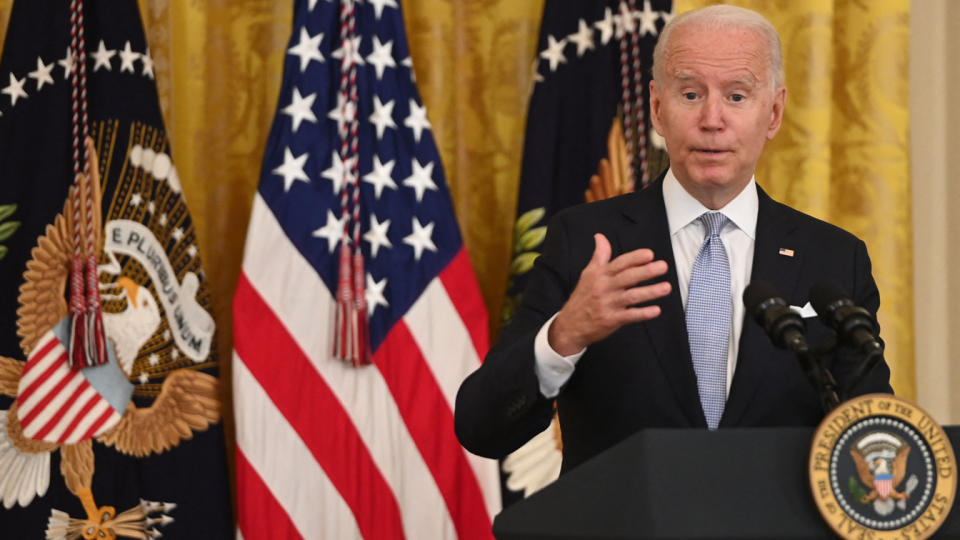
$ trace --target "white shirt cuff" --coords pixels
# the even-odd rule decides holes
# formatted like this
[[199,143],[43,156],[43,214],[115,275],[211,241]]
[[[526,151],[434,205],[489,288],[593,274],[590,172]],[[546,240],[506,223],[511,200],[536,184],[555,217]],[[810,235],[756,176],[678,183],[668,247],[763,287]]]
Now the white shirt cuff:
[[547,398],[557,397],[561,388],[573,374],[576,364],[585,352],[586,348],[575,354],[564,357],[555,352],[548,343],[548,330],[558,314],[554,314],[541,328],[536,336],[534,344],[535,362],[535,372],[538,379],[540,392]]

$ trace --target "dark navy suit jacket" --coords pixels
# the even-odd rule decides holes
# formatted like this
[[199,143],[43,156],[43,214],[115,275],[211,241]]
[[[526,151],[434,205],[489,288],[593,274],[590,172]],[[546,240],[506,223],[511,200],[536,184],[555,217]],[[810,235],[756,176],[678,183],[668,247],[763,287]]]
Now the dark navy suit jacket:
[[[455,410],[456,432],[463,446],[474,454],[501,459],[548,426],[553,414],[553,400],[542,396],[534,369],[534,339],[541,326],[564,305],[594,250],[593,233],[601,232],[610,240],[614,256],[639,248],[648,248],[668,264],[672,293],[654,302],[662,307],[659,318],[628,325],[589,347],[556,400],[563,442],[563,471],[567,471],[641,429],[655,427],[706,428],[692,364],[662,192],[662,178],[643,191],[561,211],[550,221],[542,255],[537,259],[522,302],[482,366],[465,380],[457,395]],[[792,306],[805,306],[811,286],[822,280],[833,280],[849,292],[854,302],[875,314],[880,302],[865,244],[847,232],[774,201],[759,188],[759,207],[751,281],[770,282]],[[794,354],[774,347],[761,327],[748,317],[743,324],[735,372],[720,426],[815,426],[823,417],[817,394],[805,376]],[[873,392],[892,392],[887,364],[879,363],[855,386],[848,384],[860,359],[853,351],[843,349],[824,360],[845,392],[842,399]],[[808,341],[814,346],[828,339],[833,332],[814,318],[806,319]],[[780,253],[780,248],[793,249],[793,257]]]

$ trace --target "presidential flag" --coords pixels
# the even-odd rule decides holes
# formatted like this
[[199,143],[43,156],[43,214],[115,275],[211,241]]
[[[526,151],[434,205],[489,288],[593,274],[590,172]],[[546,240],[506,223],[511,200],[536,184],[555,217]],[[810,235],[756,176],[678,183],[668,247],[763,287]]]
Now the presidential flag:
[[[502,324],[508,324],[527,284],[528,273],[540,251],[549,218],[563,208],[628,192],[642,187],[668,166],[662,143],[649,122],[648,87],[651,78],[652,52],[660,31],[672,16],[671,0],[545,0],[537,55],[534,61],[534,89],[529,103],[509,279],[501,317]],[[557,479],[560,466],[559,430],[556,421],[544,432],[503,461],[504,501],[507,505]]]
[[0,68],[0,305],[0,538],[13,538],[228,538],[233,531],[217,377],[216,330],[194,231],[160,113],[152,61],[135,0],[40,2],[19,0],[13,5]]
[[488,347],[485,309],[458,229],[426,110],[417,91],[399,4],[393,0],[372,0],[365,2],[295,1],[293,26],[276,115],[265,150],[260,183],[253,204],[242,269],[234,302],[234,391],[237,428],[237,476],[239,532],[247,540],[285,538],[490,538],[491,521],[501,505],[496,463],[468,454],[455,439],[452,413],[456,391],[465,376],[477,368]]

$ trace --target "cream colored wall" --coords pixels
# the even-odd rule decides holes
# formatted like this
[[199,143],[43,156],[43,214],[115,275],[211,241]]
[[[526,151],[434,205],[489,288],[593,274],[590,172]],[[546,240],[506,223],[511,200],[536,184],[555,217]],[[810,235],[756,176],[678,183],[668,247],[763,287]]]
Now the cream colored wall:
[[918,403],[943,424],[960,424],[960,284],[960,144],[960,105],[957,94],[960,90],[960,0],[911,0],[910,100],[913,194],[916,364]]

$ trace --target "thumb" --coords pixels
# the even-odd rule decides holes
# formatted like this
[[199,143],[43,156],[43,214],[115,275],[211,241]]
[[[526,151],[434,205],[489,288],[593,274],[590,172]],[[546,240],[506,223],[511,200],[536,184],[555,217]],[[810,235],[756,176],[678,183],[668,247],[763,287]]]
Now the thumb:
[[612,250],[609,242],[604,235],[600,233],[596,233],[594,236],[595,244],[595,249],[591,260],[591,264],[606,264],[610,259]]

